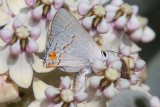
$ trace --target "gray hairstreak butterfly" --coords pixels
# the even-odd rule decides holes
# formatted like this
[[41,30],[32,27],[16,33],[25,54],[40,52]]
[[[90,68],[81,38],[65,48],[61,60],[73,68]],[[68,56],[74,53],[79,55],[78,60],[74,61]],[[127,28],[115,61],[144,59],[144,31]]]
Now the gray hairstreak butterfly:
[[[103,55],[101,52],[101,51],[98,46],[87,32],[74,17],[71,13],[64,9],[60,9],[55,16],[52,22],[51,28],[49,41],[47,45],[46,51],[44,55],[45,65],[47,67],[63,67],[65,71],[70,72],[79,72],[79,73],[77,74],[82,75],[78,77],[76,78],[80,78],[82,76],[84,79],[84,75],[89,73],[91,72],[93,67],[92,66],[94,62],[102,62],[102,59]],[[82,71],[83,74],[80,73],[81,71]]]

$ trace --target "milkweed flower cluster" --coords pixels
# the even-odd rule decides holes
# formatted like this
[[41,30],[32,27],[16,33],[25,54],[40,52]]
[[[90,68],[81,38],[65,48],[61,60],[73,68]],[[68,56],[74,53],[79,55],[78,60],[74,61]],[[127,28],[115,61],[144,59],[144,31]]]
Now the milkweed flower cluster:
[[[143,83],[144,82],[146,71],[146,62],[140,58],[138,52],[142,50],[135,42],[142,42],[146,43],[152,41],[155,37],[154,31],[149,27],[147,18],[138,15],[138,6],[125,3],[123,0],[0,0],[0,15],[1,13],[0,22],[0,76],[0,103],[9,103],[13,104],[23,102],[23,106],[34,107],[112,107],[116,107],[117,104],[120,107],[125,107],[126,102],[116,102],[121,97],[127,98],[128,95],[132,96],[126,100],[131,100],[130,105],[134,107],[136,99],[145,98],[142,102],[151,107],[160,107],[160,101],[158,97],[154,96],[149,93],[150,87]],[[102,51],[103,57],[103,61],[95,60],[90,69],[93,72],[81,72],[68,74],[61,71],[57,72],[53,70],[57,67],[46,68],[44,61],[42,58],[43,55],[49,40],[52,38],[51,34],[55,32],[51,30],[51,22],[54,18],[56,14],[61,8],[67,9],[76,17],[79,22],[93,38]],[[32,83],[33,90],[32,94],[35,98],[34,102],[28,101],[19,94],[22,92],[24,87],[28,90]],[[54,78],[48,83],[46,74],[48,74],[53,72]],[[49,56],[55,58],[54,54]],[[36,74],[32,71],[38,72]],[[57,29],[60,29],[58,25]],[[44,72],[45,74],[39,74]],[[30,96],[29,94],[24,96]],[[28,105],[25,105],[27,101]],[[133,93],[137,92],[137,94]]]

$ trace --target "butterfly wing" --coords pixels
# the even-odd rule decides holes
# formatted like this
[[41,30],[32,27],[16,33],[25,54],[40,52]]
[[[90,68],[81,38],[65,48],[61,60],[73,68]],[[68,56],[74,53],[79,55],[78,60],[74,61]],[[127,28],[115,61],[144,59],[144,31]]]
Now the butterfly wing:
[[[60,9],[55,16],[55,17],[52,22],[50,37],[49,42],[46,49],[45,59],[46,65],[47,67],[54,66],[58,67],[62,67],[69,72],[77,72],[84,67],[89,65],[96,59],[100,59],[101,57],[101,52],[98,46],[97,45],[89,35],[87,32],[72,15],[71,13],[64,9]],[[52,56],[51,54],[52,52]]]

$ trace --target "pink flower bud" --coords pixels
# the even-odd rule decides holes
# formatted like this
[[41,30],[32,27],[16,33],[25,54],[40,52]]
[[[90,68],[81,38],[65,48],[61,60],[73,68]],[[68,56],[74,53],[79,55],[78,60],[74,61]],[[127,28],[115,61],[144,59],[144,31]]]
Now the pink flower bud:
[[111,3],[112,5],[119,6],[124,3],[123,0],[112,0]]
[[121,90],[129,88],[130,84],[130,82],[126,79],[121,78],[117,81],[116,88],[119,90]]
[[78,3],[77,10],[79,14],[83,16],[84,15],[86,15],[88,11],[89,11],[91,7],[90,6],[87,2],[83,1],[82,1]]
[[117,29],[121,29],[125,27],[123,26],[125,26],[127,22],[126,15],[124,15],[120,17],[115,21],[115,26]]
[[108,11],[110,12],[106,12],[106,21],[109,22],[113,21],[116,14],[116,12],[112,12]]
[[130,37],[132,40],[136,41],[140,41],[142,36],[143,30],[144,29],[140,28],[138,29],[131,34]]
[[75,101],[78,103],[82,103],[83,102],[87,99],[88,96],[89,95],[84,92],[79,92],[77,93],[76,93],[74,97],[75,97]]
[[25,0],[26,4],[30,7],[34,6],[36,2],[36,0]]
[[121,59],[119,57],[112,54],[109,54],[107,60],[106,58],[106,62],[108,65],[115,61],[119,61]]
[[107,33],[109,29],[108,26],[108,25],[105,19],[103,18],[101,22],[99,23],[97,27],[97,31],[102,34]]
[[42,17],[43,9],[43,5],[41,5],[37,7],[33,10],[32,9],[32,13],[30,14],[32,14],[32,18],[36,20],[40,20]]
[[97,4],[101,4],[101,0],[91,0],[90,3],[91,8],[92,7]]
[[109,12],[115,12],[116,13],[119,9],[119,7],[117,6],[111,5],[107,5],[105,8],[106,11]]
[[49,87],[45,89],[45,94],[47,98],[52,100],[52,98],[53,100],[55,96],[61,92],[57,91],[59,90],[55,88],[56,87],[50,86]]
[[37,43],[33,40],[30,38],[28,40],[28,45],[27,43],[26,49],[27,53],[31,54],[37,52],[39,48]]
[[81,22],[84,27],[89,30],[90,29],[91,29],[94,16],[90,16],[92,17],[84,17],[86,18],[82,19],[82,22]]
[[53,6],[51,6],[51,10],[47,13],[47,19],[51,21],[51,19],[52,21],[57,11]]
[[103,94],[105,97],[110,99],[114,97],[116,93],[115,92],[114,84],[113,83],[108,87],[107,87],[103,90]]
[[58,9],[63,6],[65,0],[55,0],[54,2],[54,6],[57,10]]
[[64,77],[61,81],[60,87],[63,89],[68,89],[70,87],[71,83],[71,81],[69,76],[65,76],[67,77]]
[[39,37],[41,33],[41,29],[39,27],[35,27],[31,29],[30,32],[31,37],[33,40],[37,40]]
[[17,27],[18,28],[22,26],[23,26],[23,25],[22,21],[18,18],[16,18],[13,23],[12,26],[12,27],[15,31]]
[[150,99],[150,103],[151,107],[160,107],[160,101],[158,97],[154,96]]
[[122,62],[120,61],[115,61],[111,63],[110,62],[109,67],[113,68],[117,70],[120,70],[122,66]]
[[12,40],[13,32],[13,31],[6,29],[2,29],[0,32],[0,37],[4,42],[8,43]]
[[138,76],[134,74],[129,77],[131,78],[130,81],[131,85],[133,85],[137,84]]
[[140,71],[145,67],[146,63],[144,60],[138,59],[140,60],[135,61],[134,65],[135,67],[135,71]]
[[99,87],[100,81],[102,78],[97,76],[94,76],[89,79],[90,87],[96,89]]
[[120,51],[121,54],[125,56],[129,56],[131,52],[131,50],[129,46],[124,46],[126,47],[123,47]]
[[127,24],[127,28],[131,31],[133,31],[139,28],[140,27],[140,23],[136,16],[134,15],[133,14]]
[[144,41],[144,43],[151,42],[155,37],[155,33],[150,27],[146,26],[144,29],[144,31],[141,39],[143,43]]
[[13,55],[19,55],[21,52],[20,41],[18,39],[17,42],[12,45],[11,44],[10,50]]
[[102,61],[100,60],[95,60],[92,65],[92,70],[96,73],[103,71],[105,68],[106,70],[106,67]]
[[132,5],[132,13],[133,15],[137,15],[138,14],[139,8],[137,5]]

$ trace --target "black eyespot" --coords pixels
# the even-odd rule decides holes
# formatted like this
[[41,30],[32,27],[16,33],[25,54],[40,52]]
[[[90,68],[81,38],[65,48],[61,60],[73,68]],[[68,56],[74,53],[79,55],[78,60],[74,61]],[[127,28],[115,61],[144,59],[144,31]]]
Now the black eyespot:
[[102,51],[102,54],[106,57],[107,56],[106,52]]

